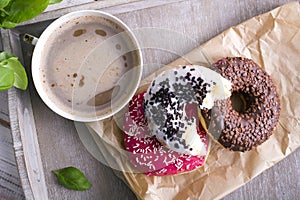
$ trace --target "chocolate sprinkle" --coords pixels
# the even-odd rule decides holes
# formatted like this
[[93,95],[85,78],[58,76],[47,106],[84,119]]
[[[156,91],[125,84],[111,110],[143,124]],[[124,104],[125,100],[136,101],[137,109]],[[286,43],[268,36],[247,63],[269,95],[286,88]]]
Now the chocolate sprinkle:
[[182,148],[188,151],[192,151],[189,145],[187,145],[185,140],[180,140],[187,126],[191,126],[195,119],[185,117],[182,122],[182,119],[184,115],[184,110],[187,103],[194,103],[199,106],[202,106],[203,101],[210,90],[212,85],[207,83],[198,73],[194,68],[183,66],[182,68],[174,71],[172,81],[167,77],[159,81],[153,81],[149,90],[152,93],[146,94],[143,105],[145,109],[145,113],[157,128],[152,134],[157,136],[161,132],[165,133],[159,139],[166,141],[174,142],[174,147]]
[[272,133],[278,122],[281,108],[280,105],[280,100],[274,84],[270,76],[259,66],[253,61],[249,59],[240,57],[227,57],[216,62],[212,67],[225,78],[232,82],[232,88],[231,92],[237,92],[242,95],[243,95],[246,103],[246,109],[241,112],[236,111],[232,106],[230,98],[221,101],[217,101],[212,110],[203,109],[202,112],[210,131],[224,147],[234,151],[248,151],[258,146],[268,139]]

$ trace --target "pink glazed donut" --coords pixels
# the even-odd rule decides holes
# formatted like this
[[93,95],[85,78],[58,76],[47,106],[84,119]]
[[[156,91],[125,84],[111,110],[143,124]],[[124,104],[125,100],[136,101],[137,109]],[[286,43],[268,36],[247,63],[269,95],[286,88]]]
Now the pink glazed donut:
[[[149,176],[160,176],[173,175],[193,170],[203,166],[207,155],[197,156],[179,153],[169,149],[158,141],[155,136],[150,135],[147,120],[144,114],[144,110],[143,103],[145,92],[135,95],[130,102],[128,112],[125,113],[123,126],[124,140],[124,144],[131,162],[137,169]],[[209,144],[209,138],[202,127],[199,121],[197,129],[197,133],[205,145],[207,151]],[[197,118],[196,108],[197,104],[193,106],[189,106],[189,115]]]

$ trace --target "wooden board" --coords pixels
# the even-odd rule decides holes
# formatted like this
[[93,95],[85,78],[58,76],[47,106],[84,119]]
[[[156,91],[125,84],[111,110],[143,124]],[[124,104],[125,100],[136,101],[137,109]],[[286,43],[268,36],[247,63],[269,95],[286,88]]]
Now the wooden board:
[[[134,199],[134,195],[125,184],[114,175],[111,170],[92,157],[83,146],[76,132],[73,122],[60,117],[48,109],[38,96],[31,82],[28,90],[24,92],[13,89],[9,91],[9,100],[11,120],[15,152],[25,196],[29,199]],[[152,27],[176,31],[191,38],[192,42],[180,47],[174,45],[174,51],[179,53],[172,53],[162,50],[147,48],[144,52],[146,67],[144,71],[145,76],[156,70],[160,66],[170,62],[228,28],[254,16],[262,13],[281,5],[286,1],[279,2],[274,0],[260,1],[255,0],[243,2],[236,0],[230,0],[225,4],[220,0],[206,0],[200,1],[196,0],[180,1],[156,0],[152,1],[114,1],[111,5],[104,1],[99,3],[90,1],[86,3],[80,1],[79,5],[73,4],[69,7],[62,6],[46,12],[35,19],[28,22],[19,27],[8,32],[2,30],[4,48],[18,55],[27,68],[30,76],[30,63],[33,47],[19,41],[24,33],[29,33],[39,36],[46,26],[54,19],[68,12],[81,9],[100,9],[116,15],[133,29]],[[224,199],[237,198],[268,198],[272,197],[294,199],[299,196],[299,181],[300,173],[298,168],[289,168],[289,163],[282,166],[297,178],[289,179],[281,175],[282,167],[276,171],[267,171],[237,192],[230,195]],[[75,166],[83,170],[94,185],[90,191],[78,192],[67,190],[58,185],[51,171],[69,165]],[[299,160],[295,156],[289,161],[299,167]],[[264,184],[263,189],[255,184]],[[299,155],[299,150],[295,153]]]
[[[24,196],[19,177],[18,173],[18,169],[16,165],[12,139],[11,135],[9,117],[8,102],[8,98],[7,91],[2,91],[0,94],[0,199],[24,199]],[[2,40],[0,34],[0,51],[4,50],[3,49]]]

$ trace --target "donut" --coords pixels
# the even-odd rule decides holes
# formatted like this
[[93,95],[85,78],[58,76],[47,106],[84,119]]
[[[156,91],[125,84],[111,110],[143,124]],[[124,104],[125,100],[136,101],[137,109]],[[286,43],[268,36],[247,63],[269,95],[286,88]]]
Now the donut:
[[[166,71],[158,75],[149,86],[145,95],[144,106],[145,114],[148,122],[149,132],[152,136],[156,136],[159,141],[168,148],[179,153],[194,155],[205,155],[207,154],[205,146],[198,136],[196,129],[199,118],[200,109],[211,109],[213,106],[215,101],[226,99],[231,95],[230,91],[231,83],[216,72],[208,68],[195,65],[189,65]],[[194,107],[195,117],[189,117],[190,113],[186,110],[192,111],[191,107]]]
[[[213,109],[202,109],[202,114],[205,119],[208,129],[224,147],[234,151],[248,151],[256,147],[266,141],[272,133],[278,122],[281,108],[280,105],[280,100],[274,84],[270,76],[257,64],[253,60],[241,57],[227,57],[219,60],[211,67],[232,83],[231,93],[232,93],[231,97],[225,100],[216,101]],[[240,106],[236,106],[236,98],[240,101]]]
[[[195,156],[187,154],[183,154],[170,150],[159,142],[155,136],[151,136],[147,120],[144,114],[144,108],[143,104],[145,93],[145,91],[134,96],[129,103],[128,110],[124,116],[123,128],[124,142],[125,149],[127,150],[129,158],[132,164],[142,172],[149,176],[160,176],[173,175],[193,170],[203,166],[207,155]],[[207,135],[199,123],[197,127],[197,133],[205,146],[206,152],[208,151],[209,145],[209,140]],[[192,111],[196,109],[190,105],[190,110],[188,110],[191,116],[189,117],[195,117],[196,113]]]

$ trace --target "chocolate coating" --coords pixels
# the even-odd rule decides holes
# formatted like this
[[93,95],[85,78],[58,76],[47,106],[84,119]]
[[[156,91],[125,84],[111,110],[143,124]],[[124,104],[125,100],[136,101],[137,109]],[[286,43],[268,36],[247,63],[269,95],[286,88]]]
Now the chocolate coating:
[[232,82],[232,87],[231,92],[236,93],[242,96],[245,102],[245,109],[241,111],[238,111],[233,108],[231,99],[229,98],[225,100],[216,102],[214,107],[210,110],[203,109],[202,112],[210,131],[224,147],[234,151],[248,151],[256,147],[266,141],[272,133],[278,121],[280,113],[280,100],[274,84],[271,78],[260,66],[250,59],[239,57],[226,57],[216,62],[212,67],[224,77]]

